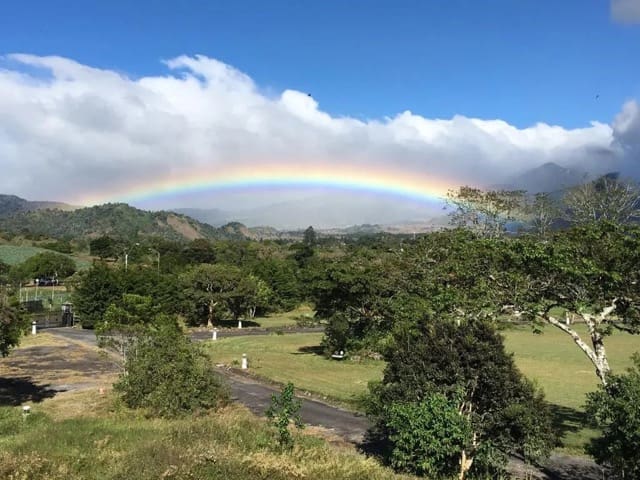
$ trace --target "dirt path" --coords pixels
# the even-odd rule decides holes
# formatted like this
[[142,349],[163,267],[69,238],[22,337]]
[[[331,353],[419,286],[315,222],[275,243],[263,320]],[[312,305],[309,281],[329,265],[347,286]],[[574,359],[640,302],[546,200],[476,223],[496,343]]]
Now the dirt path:
[[120,369],[115,362],[88,343],[78,342],[47,333],[43,333],[34,338],[27,337],[21,347],[11,352],[8,357],[0,359],[0,405],[19,405],[26,402],[38,402],[54,396],[60,392],[111,385]]

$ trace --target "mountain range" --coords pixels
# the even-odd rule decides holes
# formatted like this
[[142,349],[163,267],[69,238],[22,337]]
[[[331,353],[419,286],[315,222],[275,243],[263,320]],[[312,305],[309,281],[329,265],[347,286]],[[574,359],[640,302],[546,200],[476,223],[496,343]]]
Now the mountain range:
[[[310,225],[320,232],[335,235],[387,232],[394,233],[418,233],[440,228],[449,222],[442,203],[429,204],[385,196],[334,193],[329,196],[313,196],[300,200],[268,204],[254,208],[229,211],[218,209],[177,208],[170,211],[146,211],[121,203],[108,204],[89,207],[78,207],[59,202],[41,201],[29,201],[14,195],[0,195],[0,231],[12,234],[29,234],[52,238],[93,238],[103,235],[125,238],[141,236],[159,236],[174,240],[247,238],[260,239],[299,238],[302,230]],[[587,172],[578,168],[563,167],[553,163],[548,163],[507,179],[503,184],[491,187],[510,190],[521,189],[531,193],[544,192],[555,192],[559,195],[568,188],[592,179]]]

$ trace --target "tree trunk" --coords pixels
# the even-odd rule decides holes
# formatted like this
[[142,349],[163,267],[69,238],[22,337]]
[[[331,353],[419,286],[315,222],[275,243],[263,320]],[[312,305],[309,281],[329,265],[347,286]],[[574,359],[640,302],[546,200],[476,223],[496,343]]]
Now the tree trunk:
[[596,374],[605,387],[607,384],[607,378],[611,371],[608,361],[604,344],[604,337],[598,327],[607,320],[608,315],[612,313],[615,308],[615,299],[611,306],[606,307],[598,315],[586,314],[581,315],[587,325],[591,342],[591,346],[585,342],[575,330],[558,319],[548,314],[544,314],[543,318],[549,323],[560,329],[569,335],[580,349],[585,353],[595,367]]

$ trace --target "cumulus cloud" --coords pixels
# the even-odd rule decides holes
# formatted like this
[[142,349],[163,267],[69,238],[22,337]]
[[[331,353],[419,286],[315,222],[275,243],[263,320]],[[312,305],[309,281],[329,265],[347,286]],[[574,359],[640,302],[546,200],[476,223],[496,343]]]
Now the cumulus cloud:
[[623,23],[640,23],[640,0],[611,0],[611,18],[615,21]]
[[[612,126],[595,122],[584,128],[570,129],[544,124],[519,129],[502,120],[487,120],[457,116],[450,119],[431,119],[406,111],[390,117],[365,121],[348,117],[335,117],[323,111],[317,101],[301,91],[287,90],[275,95],[265,94],[247,74],[212,58],[183,56],[166,61],[167,74],[133,79],[115,71],[94,68],[65,58],[17,54],[6,56],[0,66],[0,192],[11,192],[33,199],[55,199],[72,201],[88,192],[118,191],[137,184],[203,170],[214,172],[232,164],[247,164],[262,168],[270,162],[289,163],[301,169],[320,160],[327,165],[350,163],[359,168],[379,167],[449,179],[456,183],[495,184],[514,174],[551,161],[565,165],[583,162],[597,164],[605,157],[624,155],[636,147],[639,136],[637,103],[628,103]],[[203,206],[193,197],[188,199],[189,206]],[[177,199],[165,201],[179,207]],[[243,200],[251,207],[250,195]]]

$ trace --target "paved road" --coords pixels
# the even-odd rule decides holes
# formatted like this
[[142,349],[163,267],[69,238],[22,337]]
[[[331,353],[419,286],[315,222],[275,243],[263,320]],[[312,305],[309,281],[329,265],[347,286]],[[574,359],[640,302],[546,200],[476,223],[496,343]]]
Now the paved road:
[[[253,328],[233,329],[219,329],[216,337],[221,338],[244,336],[253,336],[274,334],[277,331],[284,334],[303,333],[319,333],[324,331],[324,327],[294,327],[296,328],[276,329]],[[81,341],[92,345],[96,345],[96,337],[93,330],[77,328],[64,327],[60,328],[48,328],[47,331],[71,340]],[[212,331],[198,331],[190,333],[190,338],[195,341],[211,340],[212,336]]]
[[[360,444],[370,423],[364,416],[313,400],[302,398],[301,416],[304,423],[329,429],[339,436],[355,444]],[[600,480],[604,478],[601,469],[590,460],[577,457],[553,455],[545,469],[531,472],[526,477],[523,472],[527,470],[523,463],[514,458],[510,463],[510,470],[522,477],[555,480]],[[263,415],[270,404],[272,394],[279,390],[244,375],[239,375],[225,368],[220,368],[220,372],[228,379],[233,399],[245,405],[257,415]],[[73,340],[79,341],[92,345],[97,345],[94,331],[69,328],[49,329],[48,332]],[[262,329],[225,330],[219,330],[218,337],[250,335],[266,335],[272,332]],[[210,340],[210,332],[196,332],[190,336],[195,340]],[[287,330],[288,333],[299,333],[305,329]]]
[[[366,417],[310,399],[302,398],[301,418],[305,424],[323,427],[332,431],[337,435],[351,442],[356,443],[362,442],[364,434],[370,425]],[[272,395],[280,390],[243,375],[238,375],[225,369],[220,369],[222,374],[227,378],[230,385],[233,400],[238,401],[246,406],[254,413],[258,415],[264,415],[265,410],[269,407]]]

